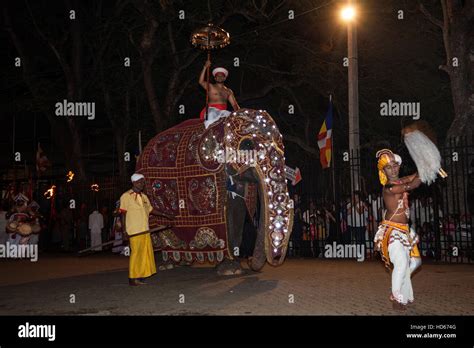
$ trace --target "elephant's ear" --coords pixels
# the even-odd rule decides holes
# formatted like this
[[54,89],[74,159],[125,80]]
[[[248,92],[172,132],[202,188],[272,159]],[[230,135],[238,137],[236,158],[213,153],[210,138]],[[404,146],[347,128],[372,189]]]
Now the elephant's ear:
[[199,141],[197,151],[198,155],[197,157],[202,167],[209,171],[214,172],[219,171],[222,169],[225,162],[224,123],[225,119],[215,123],[202,133],[201,139]]

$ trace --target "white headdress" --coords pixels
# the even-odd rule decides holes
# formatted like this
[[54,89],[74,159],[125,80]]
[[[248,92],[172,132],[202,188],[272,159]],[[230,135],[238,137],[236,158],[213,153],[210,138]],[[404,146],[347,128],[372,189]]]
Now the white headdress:
[[227,79],[228,74],[229,74],[227,69],[226,69],[222,67],[219,67],[215,68],[212,72],[213,76],[215,77],[217,73],[223,73]]
[[134,173],[131,177],[131,181],[134,182],[138,181],[138,180],[146,178],[144,176],[144,175],[138,173]]

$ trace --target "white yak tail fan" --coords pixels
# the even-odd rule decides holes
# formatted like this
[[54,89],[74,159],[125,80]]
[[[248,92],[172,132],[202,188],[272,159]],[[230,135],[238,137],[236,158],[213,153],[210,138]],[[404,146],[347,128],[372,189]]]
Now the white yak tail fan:
[[422,132],[418,130],[414,130],[404,134],[404,141],[414,162],[417,166],[418,174],[422,182],[429,185],[436,180],[438,173],[442,172],[441,163],[441,156],[439,151],[435,144]]

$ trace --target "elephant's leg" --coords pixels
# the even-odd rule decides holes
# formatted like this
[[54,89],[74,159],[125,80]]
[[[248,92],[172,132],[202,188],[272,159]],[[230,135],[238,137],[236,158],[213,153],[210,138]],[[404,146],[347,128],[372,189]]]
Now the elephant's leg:
[[226,211],[227,217],[227,230],[228,234],[229,246],[233,256],[238,256],[242,253],[239,251],[242,241],[243,232],[247,210],[245,200],[241,197],[237,196],[234,198],[229,194],[227,202],[227,207]]
[[240,255],[240,244],[241,246],[246,213],[246,205],[244,199],[238,196],[233,199],[231,194],[228,193],[226,210],[227,226],[229,249],[235,260],[225,260],[220,264],[218,266],[218,275],[231,275],[242,274],[240,263],[236,258]]
[[234,259],[235,260],[225,259],[217,266],[217,274],[222,276],[235,275],[239,275],[243,274],[243,271],[238,260]]
[[172,260],[170,259],[169,259],[166,261],[165,262],[162,258],[160,263],[159,261],[159,263],[158,270],[163,271],[173,269],[175,266]]
[[174,264],[170,261],[166,261],[168,262],[165,262],[158,267],[159,270],[162,271],[171,269],[175,268]]

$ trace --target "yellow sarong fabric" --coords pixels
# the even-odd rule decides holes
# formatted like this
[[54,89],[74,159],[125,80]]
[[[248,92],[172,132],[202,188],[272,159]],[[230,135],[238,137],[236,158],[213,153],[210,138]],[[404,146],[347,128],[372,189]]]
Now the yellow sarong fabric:
[[418,246],[419,245],[415,244],[410,252],[410,257],[416,257],[420,258],[421,256],[419,251]]
[[145,278],[150,276],[156,273],[156,266],[151,238],[150,233],[138,235],[130,237],[130,255],[129,278],[132,279],[141,278]]
[[[391,264],[388,251],[389,241],[393,230],[401,232],[407,236],[407,240],[408,244],[406,246],[411,246],[410,253],[410,257],[421,257],[417,244],[412,242],[410,235],[410,230],[408,224],[398,223],[386,220],[382,220],[381,224],[385,229],[383,240],[381,244],[381,255],[384,262],[387,268],[391,268]],[[404,245],[403,241],[399,241]]]

